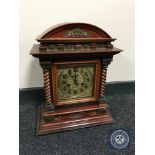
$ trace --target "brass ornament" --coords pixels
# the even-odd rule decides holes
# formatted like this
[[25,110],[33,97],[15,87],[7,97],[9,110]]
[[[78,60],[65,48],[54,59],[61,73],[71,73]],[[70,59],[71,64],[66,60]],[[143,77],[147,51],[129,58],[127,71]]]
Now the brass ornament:
[[80,28],[75,28],[71,30],[72,31],[65,32],[64,36],[67,37],[90,37],[90,34],[89,33],[85,31]]

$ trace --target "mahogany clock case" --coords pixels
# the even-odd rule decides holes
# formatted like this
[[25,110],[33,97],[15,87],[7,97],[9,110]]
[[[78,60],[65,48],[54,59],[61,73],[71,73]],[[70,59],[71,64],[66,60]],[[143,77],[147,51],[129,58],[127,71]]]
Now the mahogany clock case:
[[[111,42],[117,39],[112,38],[103,30],[93,25],[84,23],[67,23],[50,28],[37,38],[40,44],[35,44],[32,48],[30,54],[35,57],[39,58],[40,64],[43,70],[45,101],[38,109],[37,135],[42,135],[55,132],[68,130],[95,125],[105,124],[108,123],[112,123],[114,120],[109,112],[108,105],[106,98],[105,90],[106,86],[106,79],[107,69],[113,58],[113,55],[120,53],[123,50],[113,47]],[[92,86],[92,94],[84,95],[86,94],[82,93],[82,97],[74,97],[70,95],[69,99],[64,97],[60,98],[60,90],[61,85],[60,83],[59,72],[65,72],[66,67],[79,68],[77,67],[82,66],[87,69],[90,65],[94,66],[94,71],[92,74],[92,85],[88,85],[84,91],[86,92]],[[71,80],[77,83],[78,80]],[[59,69],[61,68],[65,69],[62,71]],[[81,77],[80,73],[78,73]]]

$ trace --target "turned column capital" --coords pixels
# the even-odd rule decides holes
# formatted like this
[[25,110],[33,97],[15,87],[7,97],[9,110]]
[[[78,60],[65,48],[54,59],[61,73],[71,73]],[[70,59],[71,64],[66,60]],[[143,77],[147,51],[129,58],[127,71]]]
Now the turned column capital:
[[40,66],[44,69],[50,69],[51,67],[51,61],[40,61]]
[[101,65],[107,67],[108,67],[108,66],[111,62],[113,59],[111,58],[102,58],[101,61]]

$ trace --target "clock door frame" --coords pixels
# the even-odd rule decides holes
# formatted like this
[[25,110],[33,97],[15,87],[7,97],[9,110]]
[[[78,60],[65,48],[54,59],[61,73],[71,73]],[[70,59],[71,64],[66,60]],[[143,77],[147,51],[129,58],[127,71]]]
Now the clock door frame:
[[[53,83],[52,81],[53,87],[53,101],[55,105],[64,105],[73,104],[89,102],[97,102],[99,97],[99,87],[100,81],[99,83],[100,79],[100,60],[82,60],[78,61],[68,61],[54,62],[52,65],[52,75]],[[95,66],[95,75],[94,84],[93,88],[94,88],[93,92],[93,96],[91,97],[78,99],[74,99],[67,101],[58,101],[58,77],[57,70],[60,65],[84,65],[86,64],[90,64],[90,65],[94,64]]]

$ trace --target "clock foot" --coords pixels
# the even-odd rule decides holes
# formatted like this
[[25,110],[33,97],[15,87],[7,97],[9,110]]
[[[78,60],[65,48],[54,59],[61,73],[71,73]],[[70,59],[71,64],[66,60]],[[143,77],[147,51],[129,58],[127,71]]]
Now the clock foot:
[[43,135],[51,133],[69,130],[73,130],[74,129],[87,127],[99,125],[103,124],[112,123],[114,122],[114,120],[111,115],[108,111],[107,108],[99,107],[98,105],[95,105],[87,107],[87,111],[80,111],[80,109],[75,112],[73,108],[70,110],[73,112],[66,111],[62,112],[62,110],[56,110],[50,114],[44,113],[44,110],[42,106],[41,105],[38,109],[38,111],[37,130],[36,135]]

